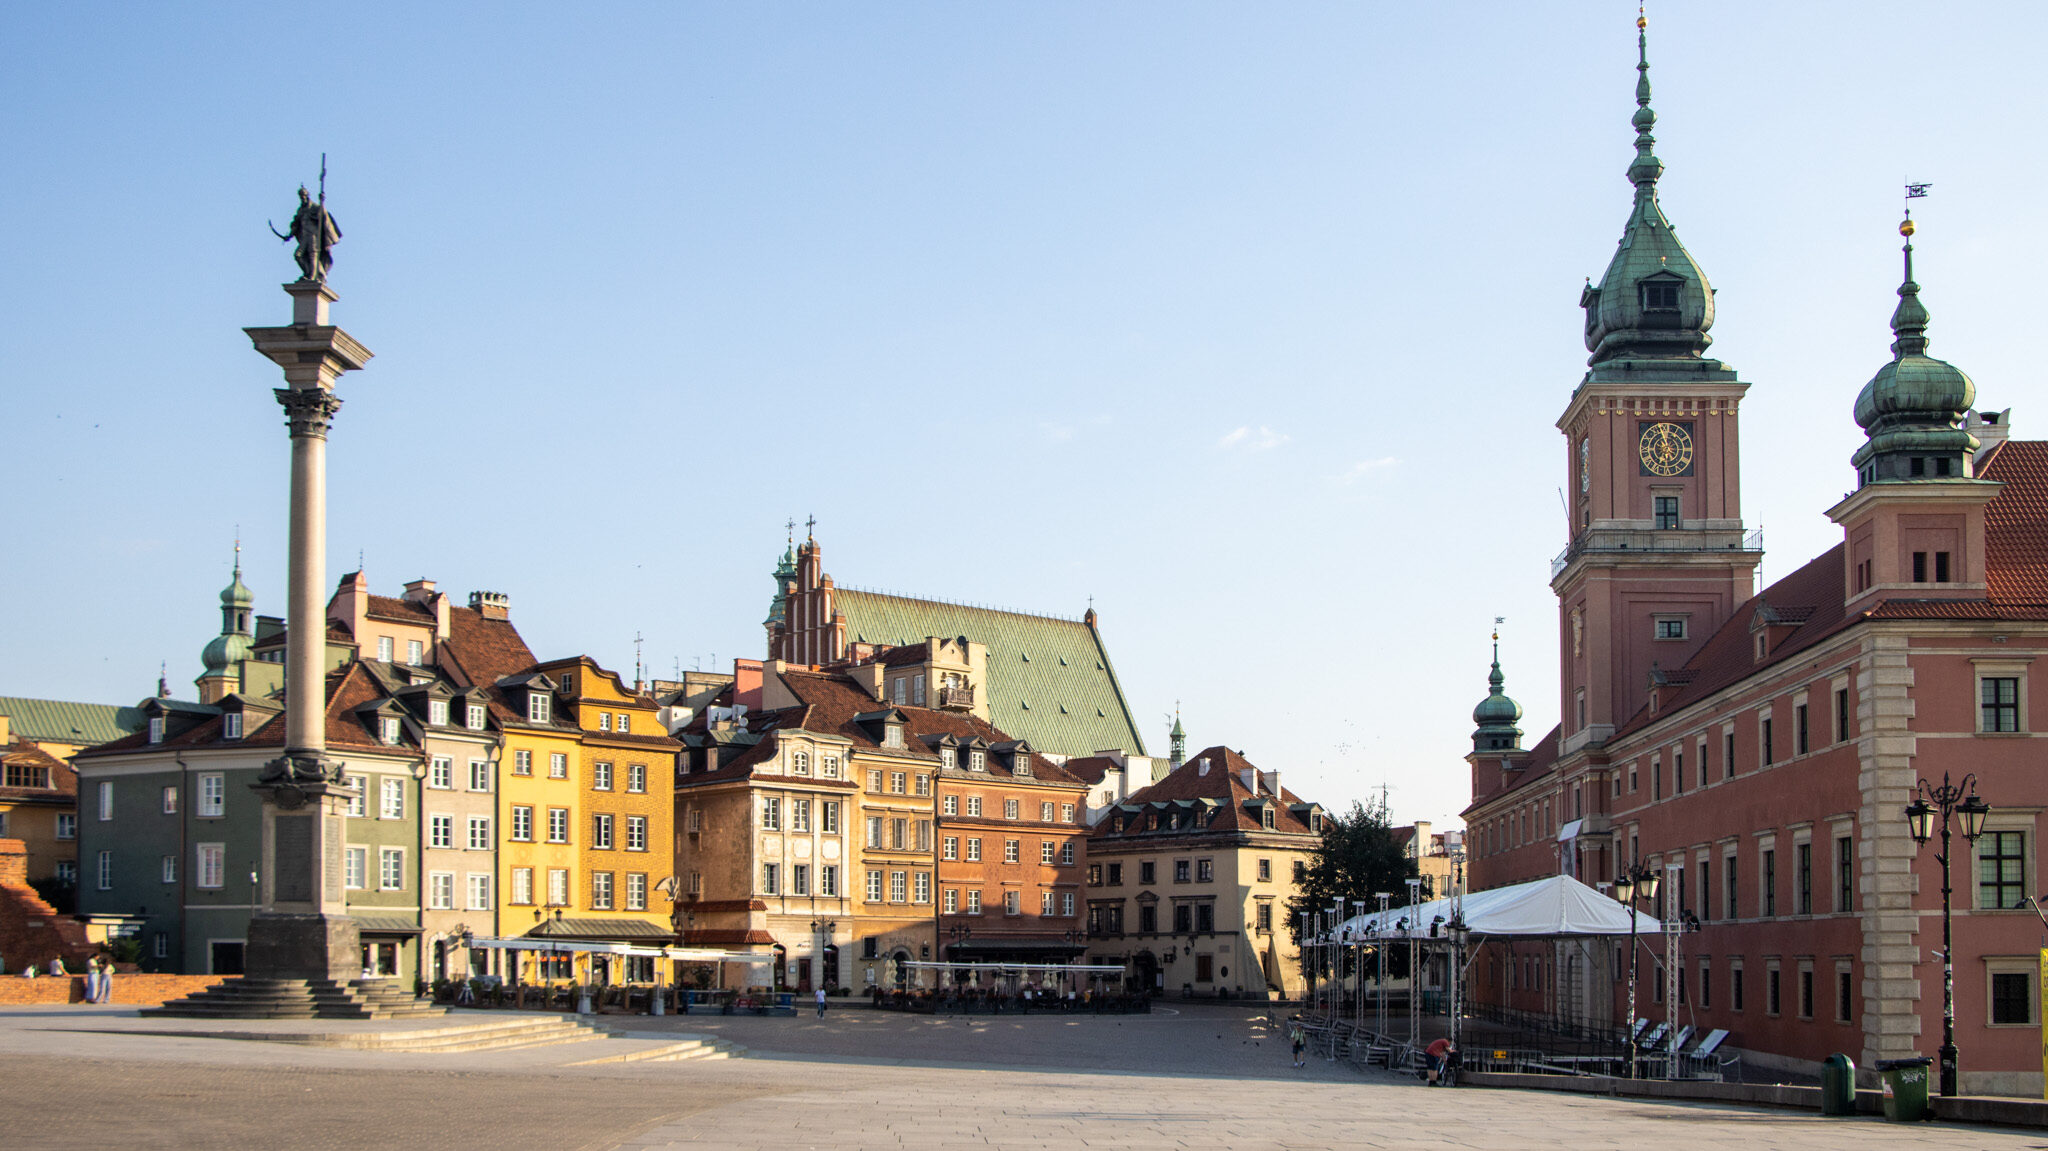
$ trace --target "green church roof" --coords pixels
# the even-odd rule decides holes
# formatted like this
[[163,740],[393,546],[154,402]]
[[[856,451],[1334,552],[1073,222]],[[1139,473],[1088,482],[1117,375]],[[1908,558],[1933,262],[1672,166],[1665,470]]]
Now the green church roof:
[[9,716],[11,733],[34,741],[59,742],[87,745],[109,742],[141,730],[145,723],[143,711],[134,707],[0,696],[0,713]]
[[963,637],[987,647],[987,701],[991,722],[1006,733],[1026,740],[1039,751],[1078,757],[1111,748],[1142,755],[1145,749],[1098,632],[1086,622],[842,588],[835,591],[834,607],[845,616],[847,641],[891,645],[917,644],[929,637]]

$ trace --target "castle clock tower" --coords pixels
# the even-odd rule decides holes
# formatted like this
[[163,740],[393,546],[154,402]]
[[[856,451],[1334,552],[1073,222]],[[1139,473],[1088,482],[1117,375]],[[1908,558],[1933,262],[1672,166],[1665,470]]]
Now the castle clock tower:
[[1635,157],[1626,173],[1636,192],[1618,249],[1597,287],[1589,283],[1582,295],[1589,368],[1557,423],[1567,443],[1569,545],[1553,564],[1552,588],[1560,600],[1562,752],[1602,742],[1646,703],[1652,669],[1677,667],[1751,595],[1761,552],[1748,540],[1740,517],[1738,412],[1747,387],[1731,367],[1706,356],[1714,314],[1714,291],[1660,209],[1656,184],[1664,168],[1655,155],[1644,23],[1640,18]]

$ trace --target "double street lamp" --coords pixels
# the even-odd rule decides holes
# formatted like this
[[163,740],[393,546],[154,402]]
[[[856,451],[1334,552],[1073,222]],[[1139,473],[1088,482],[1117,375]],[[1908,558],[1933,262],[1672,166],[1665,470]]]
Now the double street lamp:
[[1616,899],[1627,907],[1629,914],[1628,1010],[1626,1019],[1628,1060],[1624,1075],[1632,1079],[1637,1073],[1639,1051],[1639,1031],[1636,1025],[1637,988],[1636,905],[1638,901],[1651,902],[1655,900],[1661,881],[1659,873],[1656,869],[1640,863],[1632,863],[1618,876],[1615,885]]
[[1952,784],[1946,771],[1938,788],[1923,779],[1918,781],[1918,794],[1904,812],[1915,843],[1924,847],[1935,834],[1937,819],[1941,846],[1936,858],[1941,867],[1943,993],[1943,1042],[1939,1050],[1939,1089],[1942,1096],[1951,1097],[1958,1093],[1959,1062],[1954,1033],[1950,843],[1951,815],[1958,817],[1964,838],[1973,843],[1981,835],[1990,807],[1976,795],[1974,773]]

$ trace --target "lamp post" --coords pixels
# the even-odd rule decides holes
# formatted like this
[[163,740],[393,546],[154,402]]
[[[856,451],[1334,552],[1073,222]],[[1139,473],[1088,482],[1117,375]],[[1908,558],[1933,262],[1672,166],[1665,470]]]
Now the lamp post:
[[1940,1095],[1950,1098],[1958,1093],[1959,1063],[1954,1031],[1951,884],[1951,815],[1959,816],[1964,837],[1972,843],[1981,835],[1990,807],[1976,795],[1974,773],[1953,784],[1945,771],[1940,786],[1934,786],[1924,779],[1918,781],[1918,794],[1904,812],[1915,844],[1924,846],[1934,834],[1938,818],[1941,847],[1936,858],[1941,867],[1943,994],[1943,1041],[1938,1053]]
[[1616,898],[1627,907],[1629,915],[1628,1007],[1626,1020],[1628,1061],[1624,1073],[1624,1077],[1635,1078],[1639,1050],[1635,1016],[1637,997],[1636,904],[1638,900],[1654,901],[1660,884],[1658,871],[1639,862],[1628,866],[1617,879],[1615,886]]

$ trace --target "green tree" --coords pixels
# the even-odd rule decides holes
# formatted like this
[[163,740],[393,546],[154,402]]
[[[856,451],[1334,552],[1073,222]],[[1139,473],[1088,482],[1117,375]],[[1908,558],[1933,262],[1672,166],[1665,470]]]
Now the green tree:
[[[1307,912],[1312,931],[1316,910],[1327,911],[1341,901],[1348,919],[1358,903],[1363,903],[1368,912],[1378,908],[1377,892],[1393,893],[1392,907],[1404,906],[1408,898],[1407,880],[1418,875],[1417,865],[1394,835],[1385,806],[1356,803],[1342,816],[1326,817],[1322,842],[1312,855],[1296,896],[1289,904],[1289,925],[1298,946],[1302,940],[1303,912]],[[1406,948],[1391,949],[1388,957],[1405,971]]]

